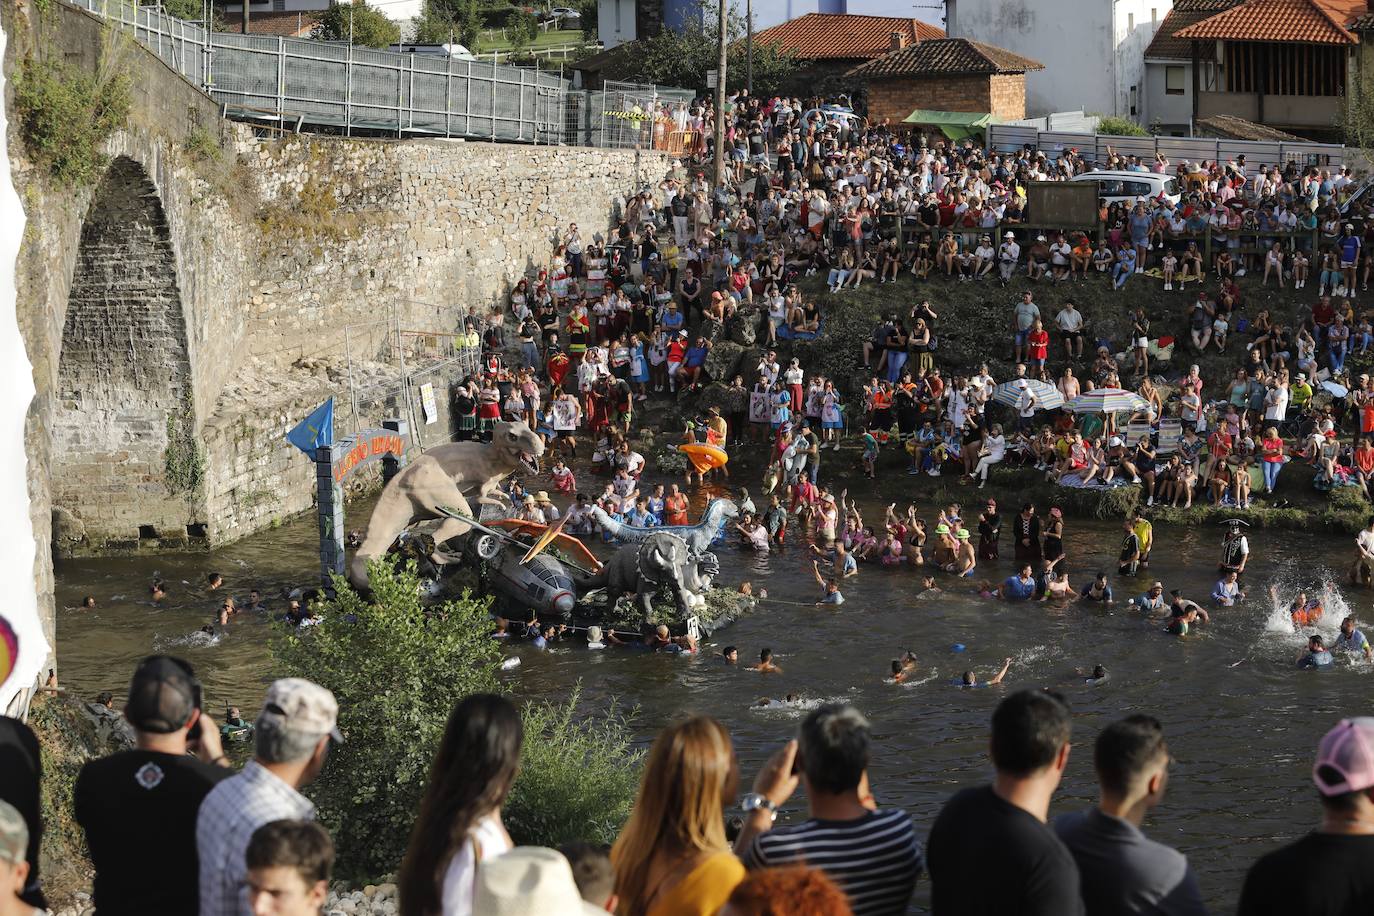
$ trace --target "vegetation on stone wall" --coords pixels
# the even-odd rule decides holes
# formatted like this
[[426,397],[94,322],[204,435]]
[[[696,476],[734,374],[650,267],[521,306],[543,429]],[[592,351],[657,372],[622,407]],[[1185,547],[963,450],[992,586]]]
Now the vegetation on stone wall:
[[54,182],[73,187],[87,186],[98,180],[109,160],[100,149],[109,136],[127,122],[130,109],[130,83],[122,67],[110,63],[112,55],[105,53],[99,72],[89,73],[61,61],[30,59],[20,67],[14,90],[15,107],[20,134],[31,157],[43,167]]
[[[497,676],[502,655],[499,644],[490,639],[489,601],[468,595],[439,606],[422,606],[414,566],[399,571],[383,560],[369,565],[372,601],[363,600],[340,576],[334,582],[336,597],[313,606],[323,622],[302,631],[289,631],[274,642],[273,655],[285,671],[327,686],[338,698],[344,743],[332,751],[320,779],[306,791],[319,805],[338,846],[340,874],[350,878],[370,878],[393,872],[399,864],[428,777],[431,761],[453,706],[467,694],[502,690]],[[626,817],[636,785],[638,756],[631,751],[624,719],[616,714],[589,717],[577,709],[576,694],[565,703],[525,707],[526,736],[521,773],[509,802],[508,829],[522,844],[547,845],[575,837],[608,841]]]
[[218,161],[221,157],[223,152],[213,133],[201,126],[195,126],[188,132],[182,144],[182,149],[196,161]]
[[196,436],[189,408],[183,411],[169,413],[166,422],[167,445],[164,454],[164,466],[165,480],[169,491],[175,495],[183,495],[191,501],[202,492],[205,479],[207,462],[203,445]]

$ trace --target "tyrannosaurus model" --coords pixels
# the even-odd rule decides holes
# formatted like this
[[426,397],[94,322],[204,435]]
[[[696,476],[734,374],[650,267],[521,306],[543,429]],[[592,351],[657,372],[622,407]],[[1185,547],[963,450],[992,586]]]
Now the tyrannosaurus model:
[[367,562],[385,553],[401,533],[419,521],[443,520],[433,533],[436,564],[458,559],[442,552],[443,543],[470,530],[470,525],[438,509],[444,505],[476,519],[480,510],[473,511],[469,501],[508,509],[510,500],[499,488],[500,481],[518,469],[537,476],[545,448],[541,439],[523,422],[497,422],[490,443],[467,441],[433,447],[400,471],[385,487],[371,515],[365,538],[349,565],[349,579],[356,588],[368,586]]

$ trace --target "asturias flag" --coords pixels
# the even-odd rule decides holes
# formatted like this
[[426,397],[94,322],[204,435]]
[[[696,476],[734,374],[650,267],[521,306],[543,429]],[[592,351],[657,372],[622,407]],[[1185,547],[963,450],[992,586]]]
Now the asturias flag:
[[314,460],[316,448],[333,444],[334,438],[333,424],[334,400],[331,396],[327,401],[314,411],[289,432],[286,439]]

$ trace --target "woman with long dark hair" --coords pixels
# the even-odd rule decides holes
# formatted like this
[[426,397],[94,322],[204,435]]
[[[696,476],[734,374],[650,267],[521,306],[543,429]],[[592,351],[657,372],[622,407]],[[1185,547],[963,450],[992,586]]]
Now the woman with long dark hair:
[[476,870],[480,862],[508,851],[513,844],[501,820],[501,806],[513,784],[518,770],[523,733],[519,712],[507,699],[493,694],[475,694],[462,700],[451,713],[431,770],[428,783],[398,877],[401,916],[468,916],[472,911]]

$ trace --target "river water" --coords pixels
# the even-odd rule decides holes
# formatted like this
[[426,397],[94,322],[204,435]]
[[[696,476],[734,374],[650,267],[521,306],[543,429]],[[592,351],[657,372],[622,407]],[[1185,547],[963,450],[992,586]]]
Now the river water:
[[[1074,752],[1052,814],[1092,803],[1091,743],[1102,725],[1124,714],[1147,711],[1163,720],[1175,761],[1166,802],[1147,819],[1147,833],[1188,853],[1213,908],[1231,910],[1246,868],[1258,855],[1310,829],[1320,814],[1310,779],[1311,756],[1321,735],[1341,716],[1371,713],[1374,666],[1341,660],[1332,671],[1296,671],[1294,658],[1303,641],[1260,594],[1273,582],[1311,592],[1323,581],[1336,581],[1343,594],[1321,624],[1329,642],[1346,607],[1369,620],[1370,596],[1343,585],[1354,544],[1323,532],[1251,531],[1250,599],[1241,607],[1216,611],[1210,624],[1179,640],[1123,606],[1150,583],[1115,580],[1117,606],[1003,604],[960,590],[920,598],[913,570],[866,565],[844,587],[846,603],[837,610],[813,607],[819,593],[803,550],[793,547],[764,559],[721,547],[722,585],[749,579],[770,593],[760,610],[720,633],[699,657],[685,658],[618,651],[590,652],[571,642],[546,653],[515,645],[523,664],[505,675],[517,696],[560,698],[580,682],[588,710],[619,703],[637,708],[635,731],[646,743],[657,729],[687,709],[715,715],[730,728],[747,782],[769,753],[793,733],[805,710],[829,699],[853,702],[871,718],[876,738],[872,782],[879,804],[903,806],[926,832],[944,800],[957,788],[987,780],[987,722],[1006,688],[1050,686],[1063,690],[1075,711]],[[119,696],[137,659],[153,651],[173,652],[193,662],[205,684],[207,709],[218,713],[230,701],[250,715],[272,673],[266,646],[270,628],[259,619],[238,619],[215,641],[195,634],[220,603],[203,583],[212,569],[225,577],[225,590],[241,600],[256,586],[275,610],[283,588],[309,583],[317,562],[313,518],[305,517],[206,555],[68,560],[58,565],[58,648],[63,686],[89,698],[105,688]],[[1214,583],[1221,529],[1158,529],[1149,575],[1201,602]],[[1070,520],[1065,538],[1073,584],[1083,586],[1097,568],[1115,570],[1117,525]],[[1008,654],[1014,658],[1005,687],[960,691],[952,683],[968,667],[989,678]],[[918,655],[921,666],[910,684],[885,683],[891,661],[908,648]],[[766,645],[784,672],[765,676],[742,668]],[[168,580],[170,595],[154,608],[145,591],[155,572]],[[1109,680],[1089,687],[1074,671],[1105,664]],[[758,699],[800,693],[796,707],[757,708]],[[740,648],[741,668],[724,666],[718,651],[727,642]],[[804,816],[804,799],[793,799],[783,817]],[[986,572],[1000,579],[1012,572],[1006,558]],[[99,601],[95,611],[78,609],[87,593]],[[367,505],[350,506],[350,518],[362,519]],[[881,519],[879,506],[866,506],[866,519]],[[922,882],[917,909],[928,899],[928,884]],[[966,589],[942,575],[941,586]]]

